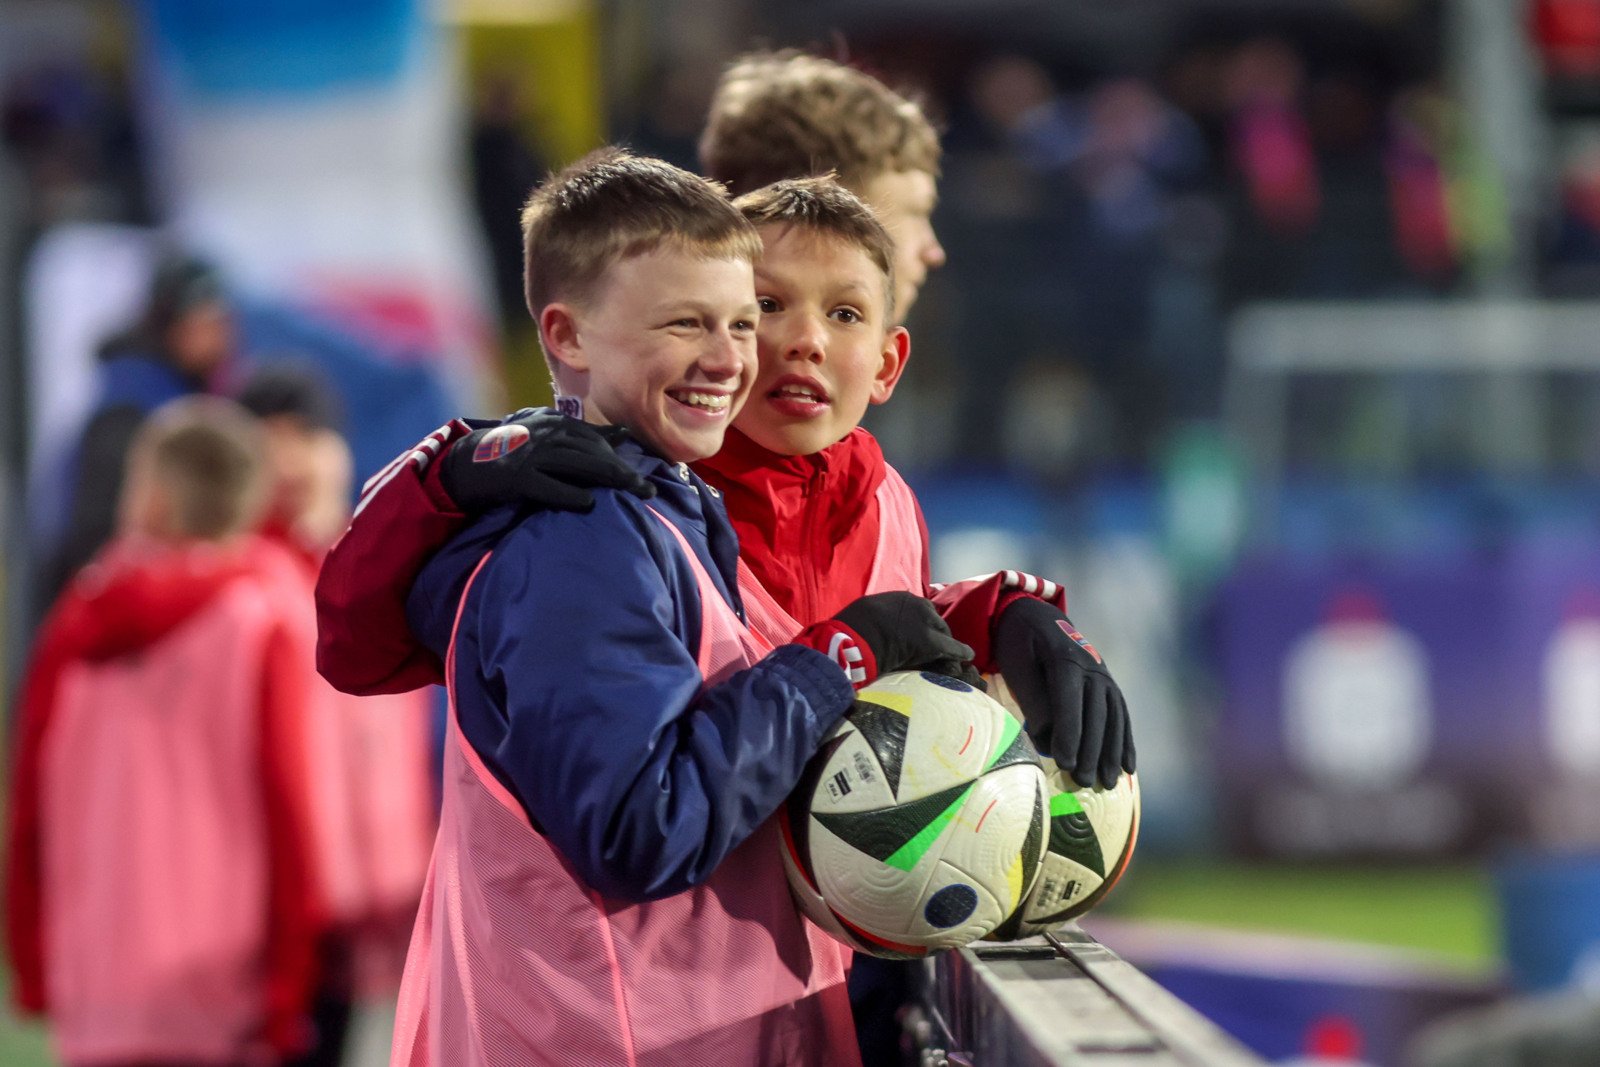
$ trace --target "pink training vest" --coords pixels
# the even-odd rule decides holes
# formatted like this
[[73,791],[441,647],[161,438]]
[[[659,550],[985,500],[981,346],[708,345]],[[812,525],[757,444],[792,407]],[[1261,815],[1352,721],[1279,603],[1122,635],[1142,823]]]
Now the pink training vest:
[[[886,475],[876,493],[880,514],[878,543],[873,565],[864,594],[894,591],[924,592],[924,558],[922,537],[915,498],[910,488],[892,467],[886,467]],[[807,626],[821,620],[795,620],[765,588],[741,557],[738,564],[738,583],[749,627],[774,645],[788,641]]]
[[[268,637],[286,618],[273,590],[257,578],[239,578],[198,613],[144,652],[105,662],[75,664],[64,670],[42,759],[44,942],[52,1030],[62,1061],[74,1064],[146,1062],[222,1063],[265,1062],[270,1052],[261,1042],[266,997],[263,976],[269,879],[266,813],[263,809],[260,704],[262,661]],[[310,634],[292,631],[311,655]]]
[[[454,711],[454,638],[445,671],[451,687],[451,718],[440,829],[402,985],[391,1067],[610,1067],[860,1067],[844,981],[849,951],[803,919],[790,898],[772,820],[729,854],[705,885],[645,905],[608,902],[580,882],[462,735]],[[682,547],[696,574],[702,611],[699,667],[709,683],[754,663],[772,647],[738,621],[678,530],[658,514]]]

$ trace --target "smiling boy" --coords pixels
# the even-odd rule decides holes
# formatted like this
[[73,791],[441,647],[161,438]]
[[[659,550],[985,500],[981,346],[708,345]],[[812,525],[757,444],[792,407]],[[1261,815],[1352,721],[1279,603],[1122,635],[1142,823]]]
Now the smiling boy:
[[[655,491],[650,503],[622,491],[599,491],[592,513],[495,509],[468,525],[427,563],[409,595],[411,627],[444,660],[451,701],[439,835],[401,991],[392,1063],[803,1067],[858,1064],[844,987],[845,949],[802,921],[789,896],[772,813],[791,790],[807,760],[876,672],[915,668],[962,674],[972,651],[953,639],[928,602],[902,592],[861,598],[777,648],[744,626],[737,587],[735,541],[718,495],[684,464],[715,452],[754,385],[756,303],[750,265],[760,241],[713,184],[661,163],[606,149],[556,175],[533,196],[524,217],[527,293],[556,384],[569,409],[594,425],[628,424],[617,454]],[[483,436],[490,453],[527,430],[513,422]]]

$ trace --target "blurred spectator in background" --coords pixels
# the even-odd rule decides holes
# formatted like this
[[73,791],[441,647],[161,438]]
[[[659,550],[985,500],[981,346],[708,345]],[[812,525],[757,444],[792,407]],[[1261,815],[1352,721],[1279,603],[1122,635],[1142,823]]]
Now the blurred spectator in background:
[[652,71],[642,103],[643,109],[632,132],[624,139],[636,153],[658,158],[691,171],[698,168],[698,140],[706,118],[707,103],[715,90],[718,74],[726,62],[720,54],[688,55],[671,63],[659,65]]
[[1227,174],[1233,233],[1226,262],[1225,285],[1230,303],[1246,299],[1295,296],[1302,270],[1304,243],[1317,222],[1323,198],[1309,124],[1303,111],[1306,73],[1299,55],[1282,39],[1266,38],[1246,43],[1234,51],[1225,71]]
[[24,204],[24,229],[36,233],[60,222],[87,219],[145,220],[149,215],[138,141],[131,111],[119,80],[83,65],[63,61],[21,66],[0,87],[0,135],[21,167],[29,195]]
[[1600,289],[1600,131],[1584,131],[1574,138],[1562,153],[1558,175],[1557,196],[1549,239],[1548,284],[1554,296],[1589,295]]
[[299,552],[315,566],[349,521],[353,476],[348,446],[340,431],[341,415],[333,387],[313,364],[293,356],[274,358],[247,378],[239,393],[239,402],[262,421],[267,448],[266,453],[272,489],[263,532]]
[[[1001,398],[994,419],[1004,426],[1007,413],[1028,403],[1026,392],[1045,369],[1022,361],[1027,351],[1066,351],[1114,405],[1115,418],[1099,421],[1094,432],[1111,434],[1111,452],[1142,454],[1166,413],[1166,385],[1152,358],[1152,331],[1173,334],[1156,313],[1157,304],[1182,317],[1180,303],[1158,300],[1158,290],[1171,271],[1185,215],[1179,207],[1206,177],[1207,151],[1197,126],[1139,78],[1118,78],[1101,82],[1076,99],[1060,94],[1042,64],[1023,56],[1005,55],[981,65],[970,80],[974,108],[1029,174],[1024,210],[1030,217],[1033,251],[1017,269],[1035,277],[1015,280],[1018,292],[1038,292],[1039,298],[1018,309],[1020,319],[1048,319],[1052,336],[1027,337],[1008,358],[998,353],[981,365],[986,391]],[[1013,465],[1037,468],[1039,459],[1024,452],[1007,455]],[[1082,432],[1072,435],[1089,447],[1082,460],[1107,451]]]
[[[315,1003],[316,1045],[294,1067],[321,1067],[338,1064],[355,1003],[394,1000],[433,844],[436,809],[431,697],[427,691],[357,698],[335,690],[318,676],[310,688],[305,760],[322,895],[328,907],[329,931],[321,946],[321,983]],[[350,452],[339,430],[340,413],[330,385],[312,365],[289,357],[256,370],[241,388],[240,403],[262,421],[269,488],[263,531],[268,539],[290,550],[299,563],[295,596],[309,606],[322,557],[349,522],[352,484]]]
[[42,593],[51,599],[112,535],[129,445],[151,411],[174,398],[210,390],[233,357],[235,342],[234,319],[219,275],[208,263],[176,255],[157,266],[143,318],[128,331],[106,341],[101,351],[100,393],[71,465],[74,475],[60,490],[70,496],[67,527]]
[[1438,86],[1426,82],[1404,87],[1390,104],[1389,127],[1384,161],[1399,253],[1413,276],[1431,288],[1444,288],[1455,281],[1462,260],[1463,244],[1452,211],[1450,181],[1447,160],[1457,121],[1452,103]]
[[160,408],[140,429],[132,442],[119,504],[117,538],[73,581],[42,631],[25,682],[11,795],[6,919],[17,1006],[48,1018],[60,1057],[68,1065],[262,1063],[302,1051],[310,1037],[307,1014],[323,917],[305,787],[306,717],[311,710],[313,621],[295,561],[279,547],[252,535],[268,492],[260,427],[229,400],[189,397]]
[[524,133],[524,116],[519,81],[508,73],[496,72],[485,78],[480,86],[472,121],[470,153],[474,200],[492,261],[492,272],[502,324],[521,323],[525,318],[522,290],[522,251],[519,226],[522,208],[534,186],[544,178],[548,165]]

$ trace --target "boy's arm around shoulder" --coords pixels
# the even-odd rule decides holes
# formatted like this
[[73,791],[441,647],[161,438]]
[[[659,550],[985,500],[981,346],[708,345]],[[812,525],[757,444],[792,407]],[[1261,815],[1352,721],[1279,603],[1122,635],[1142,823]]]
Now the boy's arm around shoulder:
[[[696,663],[700,606],[692,572],[667,528],[640,503],[619,492],[603,492],[592,516],[548,513],[524,524],[503,542],[473,585],[461,623],[455,670],[464,733],[510,780],[531,817],[589,885],[610,898],[639,900],[669,896],[705,881],[724,857],[757,829],[787,796],[823,738],[853,702],[853,689],[830,659],[809,648],[785,646],[712,686],[705,685]],[[503,700],[503,726],[483,726]]]
[[442,664],[409,632],[405,607],[410,588],[429,557],[467,524],[468,516],[458,509],[439,484],[439,463],[433,461],[447,445],[473,431],[467,422],[457,419],[432,433],[370,480],[349,527],[326,556],[315,587],[318,631],[316,654],[317,669],[333,687],[356,696],[403,692],[443,681]]
[[468,523],[470,515],[504,505],[586,511],[593,507],[592,487],[623,488],[647,499],[655,490],[614,453],[612,430],[590,426],[549,410],[529,408],[500,420],[452,420],[399,456],[368,482],[350,526],[325,559],[316,590],[319,624],[318,669],[334,687],[358,696],[402,692],[443,681],[441,663],[407,628],[405,606],[410,588],[428,559]]

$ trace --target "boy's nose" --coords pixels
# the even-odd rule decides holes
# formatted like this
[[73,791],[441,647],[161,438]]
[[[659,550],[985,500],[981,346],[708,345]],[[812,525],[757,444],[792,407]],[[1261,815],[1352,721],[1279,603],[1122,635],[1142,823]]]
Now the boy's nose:
[[826,357],[826,339],[823,325],[815,316],[806,316],[789,339],[784,354],[786,359],[819,362]]
[[737,376],[748,362],[745,350],[751,346],[727,331],[717,331],[698,361],[699,368],[709,376],[719,379]]
[[943,266],[946,262],[946,253],[931,226],[927,231],[926,240],[922,252],[922,261],[929,270],[934,270]]

